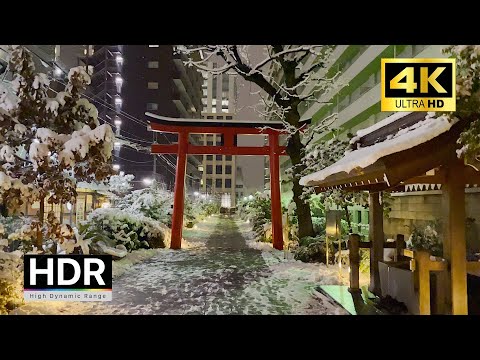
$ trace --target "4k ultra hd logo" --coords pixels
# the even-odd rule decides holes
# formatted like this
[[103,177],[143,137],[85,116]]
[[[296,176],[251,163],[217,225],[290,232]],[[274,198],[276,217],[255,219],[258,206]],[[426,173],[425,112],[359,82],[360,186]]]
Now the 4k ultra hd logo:
[[24,299],[28,301],[41,300],[60,301],[112,301],[112,259],[110,255],[24,255]]
[[402,58],[394,59],[381,59],[381,111],[456,111],[456,91],[455,93],[456,74],[455,59],[439,58],[414,58],[410,59]]

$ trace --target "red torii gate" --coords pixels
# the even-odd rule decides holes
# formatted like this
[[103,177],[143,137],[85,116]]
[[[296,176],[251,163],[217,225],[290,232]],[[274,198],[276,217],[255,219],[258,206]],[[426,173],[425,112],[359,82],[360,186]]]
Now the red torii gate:
[[[279,145],[279,134],[286,133],[282,121],[259,121],[255,122],[236,120],[219,121],[202,119],[187,119],[163,117],[146,111],[145,115],[151,117],[149,130],[159,132],[178,133],[178,143],[170,144],[153,144],[151,150],[152,154],[177,154],[177,158],[172,223],[171,248],[176,249],[181,248],[184,208],[184,196],[186,161],[187,155],[268,155],[270,159],[271,216],[273,245],[275,249],[283,250],[282,214],[281,210],[280,189],[279,156],[286,155],[286,148]],[[222,134],[224,139],[223,146],[202,146],[190,144],[188,140],[190,134],[206,134],[204,133]],[[240,147],[235,144],[235,135],[253,135],[268,135],[268,146],[256,147]]]

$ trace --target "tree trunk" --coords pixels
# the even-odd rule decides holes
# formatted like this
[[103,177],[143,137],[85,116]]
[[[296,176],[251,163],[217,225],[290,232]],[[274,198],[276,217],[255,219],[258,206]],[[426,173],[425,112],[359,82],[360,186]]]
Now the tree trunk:
[[45,206],[44,201],[44,197],[43,197],[38,201],[40,202],[39,213],[39,225],[37,228],[36,244],[35,245],[37,248],[37,250],[43,250],[43,238],[42,231],[44,222]]
[[343,208],[345,212],[345,215],[349,231],[349,234],[352,234],[353,232],[351,223],[350,218],[350,214],[347,206],[345,205]]
[[303,145],[301,142],[300,135],[298,132],[290,137],[287,147],[287,152],[290,158],[294,170],[292,182],[293,182],[293,200],[296,205],[298,219],[299,239],[308,236],[314,236],[313,226],[311,216],[310,207],[308,202],[304,202],[301,198],[303,191],[303,187],[299,183],[300,177],[296,175],[304,169],[304,166],[301,161]]

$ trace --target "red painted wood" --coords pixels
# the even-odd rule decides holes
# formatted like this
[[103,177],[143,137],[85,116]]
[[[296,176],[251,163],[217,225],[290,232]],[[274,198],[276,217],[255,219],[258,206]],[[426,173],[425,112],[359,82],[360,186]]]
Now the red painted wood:
[[[199,155],[203,154],[236,155],[269,155],[270,151],[268,146],[263,147],[259,147],[217,146],[199,146],[188,144],[187,154],[192,154]],[[178,151],[178,144],[153,144],[151,147],[151,154],[176,154]],[[286,155],[286,147],[278,147],[278,155]]]
[[276,134],[269,134],[270,162],[270,177],[271,199],[271,215],[272,229],[273,247],[279,250],[283,250],[283,233],[282,220],[281,201],[280,192],[279,153],[279,136],[277,132]]
[[171,249],[180,249],[181,245],[183,224],[184,206],[184,195],[185,179],[186,163],[188,144],[188,133],[184,132],[179,134],[179,140],[178,147],[176,171],[175,183],[174,200],[172,219]]
[[150,123],[150,128],[154,131],[175,133],[186,132],[193,134],[215,133],[216,134],[256,134],[287,133],[287,131],[279,129],[278,130],[272,129],[253,128],[239,127],[224,127],[220,126],[214,127],[210,126],[200,127],[169,125]]

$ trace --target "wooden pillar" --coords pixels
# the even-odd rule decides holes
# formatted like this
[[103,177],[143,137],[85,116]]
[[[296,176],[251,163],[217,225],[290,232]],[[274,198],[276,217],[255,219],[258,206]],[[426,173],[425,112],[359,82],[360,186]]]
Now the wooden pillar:
[[430,256],[429,252],[425,251],[416,251],[414,257],[416,270],[418,273],[418,285],[419,307],[419,311],[420,315],[430,315],[431,311],[430,306]]
[[269,135],[269,148],[270,152],[269,156],[270,164],[270,177],[271,199],[271,211],[272,231],[273,247],[279,250],[283,250],[282,214],[281,207],[280,189],[279,156],[279,132],[274,132]]
[[450,296],[447,296],[447,303],[451,301],[452,309],[452,314],[457,315],[464,314],[468,314],[467,283],[466,258],[465,219],[466,215],[465,208],[465,188],[464,165],[460,160],[455,159],[445,167],[446,173],[446,180],[444,185],[442,185],[442,204],[444,229],[443,230],[443,244],[444,258],[448,260],[450,264],[450,280],[446,287],[450,289]]
[[396,246],[395,261],[399,261],[400,257],[402,254],[402,250],[406,248],[406,243],[404,239],[404,235],[402,234],[397,234],[396,237]]
[[359,244],[360,240],[360,236],[357,234],[350,234],[348,243],[349,249],[350,276],[350,283],[349,290],[351,293],[356,292],[360,292],[359,281],[359,275],[360,255],[359,250],[360,252]]
[[380,203],[380,193],[369,193],[369,239],[371,243],[370,252],[370,284],[369,289],[374,295],[380,296],[381,294],[379,267],[378,262],[383,260],[384,232],[383,234],[383,209]]
[[181,247],[184,211],[184,196],[185,178],[186,164],[188,145],[188,132],[183,132],[178,134],[178,147],[176,169],[174,196],[174,201],[172,219],[171,249],[180,249]]

